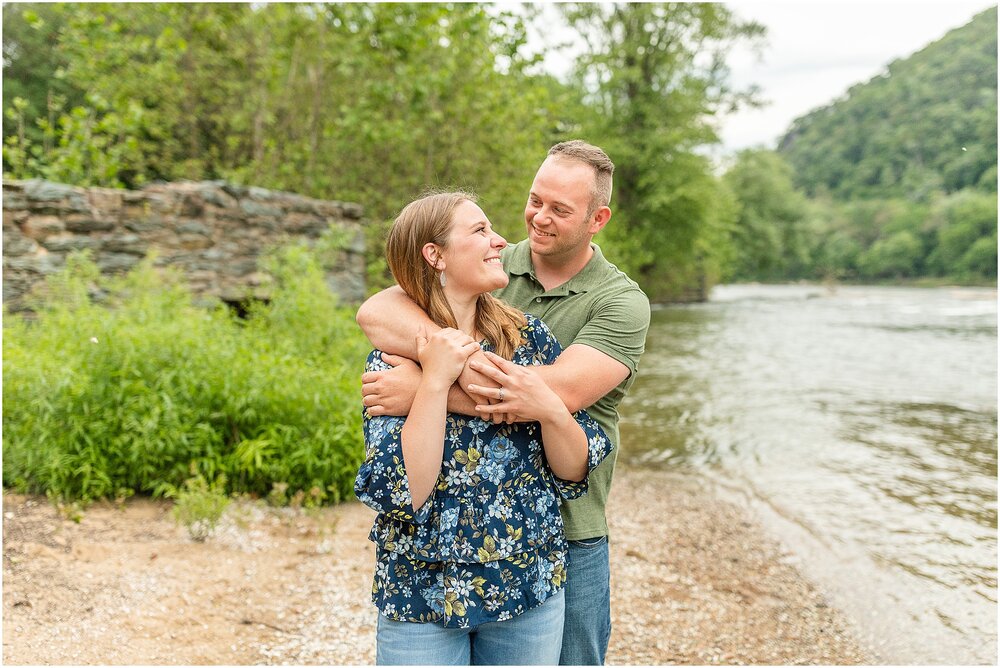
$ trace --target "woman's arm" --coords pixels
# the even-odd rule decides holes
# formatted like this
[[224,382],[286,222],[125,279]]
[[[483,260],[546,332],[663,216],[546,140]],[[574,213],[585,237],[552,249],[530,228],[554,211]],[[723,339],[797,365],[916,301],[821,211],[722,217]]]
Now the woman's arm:
[[479,344],[462,331],[445,328],[428,336],[424,333],[415,337],[415,347],[423,372],[411,409],[402,429],[401,439],[404,463],[414,512],[420,509],[433,492],[442,464],[447,416],[448,392],[471,354],[480,350]]

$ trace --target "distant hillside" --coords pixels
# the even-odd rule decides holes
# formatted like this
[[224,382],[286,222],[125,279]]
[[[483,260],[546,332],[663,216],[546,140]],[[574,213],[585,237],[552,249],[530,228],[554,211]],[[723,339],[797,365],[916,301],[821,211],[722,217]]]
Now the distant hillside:
[[952,31],[912,56],[892,62],[884,74],[849,89],[846,96],[795,121],[777,149],[793,167],[796,183],[811,195],[828,192],[840,200],[895,196],[923,200],[935,192],[949,193],[968,188],[996,192],[997,175],[997,7],[979,13],[969,24]]

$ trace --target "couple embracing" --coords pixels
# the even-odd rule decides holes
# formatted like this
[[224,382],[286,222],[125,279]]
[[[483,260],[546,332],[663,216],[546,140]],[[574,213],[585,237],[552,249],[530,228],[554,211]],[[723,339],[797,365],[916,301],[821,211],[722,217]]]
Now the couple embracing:
[[511,246],[495,231],[472,195],[456,192],[431,194],[405,206],[386,239],[386,258],[398,285],[371,297],[358,311],[358,322],[376,348],[369,357],[363,381],[365,456],[354,487],[358,498],[378,512],[370,537],[377,546],[372,598],[378,609],[377,663],[381,665],[603,665],[611,629],[608,536],[605,508],[618,444],[617,407],[635,377],[650,318],[649,301],[636,284],[606,260],[591,239],[609,222],[613,164],[603,150],[579,140],[554,145],[534,178],[525,208],[526,240]]

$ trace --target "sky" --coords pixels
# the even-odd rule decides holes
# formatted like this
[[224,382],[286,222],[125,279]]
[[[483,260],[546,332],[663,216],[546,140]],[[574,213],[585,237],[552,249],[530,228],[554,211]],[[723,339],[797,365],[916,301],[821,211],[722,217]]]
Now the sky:
[[865,2],[761,2],[746,0],[728,4],[738,16],[763,23],[768,29],[767,43],[760,62],[746,49],[734,51],[729,61],[732,81],[739,85],[757,83],[770,104],[762,109],[742,111],[726,118],[720,127],[725,153],[761,144],[772,149],[794,119],[831,102],[857,83],[866,82],[884,70],[890,62],[913,54],[953,29],[966,24],[978,13],[996,4],[992,2],[957,0],[930,2],[908,2],[873,0]]
[[[757,84],[767,105],[759,109],[744,110],[720,119],[719,128],[723,145],[710,153],[720,157],[751,146],[773,147],[795,119],[840,97],[854,84],[865,82],[883,71],[890,62],[913,54],[953,29],[966,24],[979,12],[996,5],[996,1],[970,0],[904,1],[900,0],[832,1],[812,0],[785,1],[735,0],[725,3],[739,18],[756,20],[767,27],[767,37],[759,58],[747,48],[735,48],[728,59],[732,83],[739,87]],[[559,76],[569,69],[572,48],[562,54],[552,54],[546,58],[545,68]],[[551,12],[552,25],[558,20],[556,10],[549,5],[544,11]]]

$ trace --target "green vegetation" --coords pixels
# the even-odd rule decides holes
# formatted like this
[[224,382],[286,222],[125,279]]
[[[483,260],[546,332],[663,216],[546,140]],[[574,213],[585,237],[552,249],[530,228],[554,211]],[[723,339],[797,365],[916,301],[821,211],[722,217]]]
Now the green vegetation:
[[844,97],[795,121],[780,143],[779,151],[793,167],[797,184],[811,196],[826,192],[841,200],[901,197],[920,202],[937,193],[949,193],[968,188],[997,192],[997,11],[994,7],[908,58],[891,63],[883,74],[851,88]]
[[225,487],[225,476],[221,475],[214,483],[208,483],[201,475],[186,480],[183,488],[171,491],[168,495],[175,498],[173,515],[178,524],[183,524],[192,540],[203,543],[214,531],[219,521],[230,503]]
[[[996,8],[830,104],[796,121],[777,151],[742,151],[719,177],[703,149],[717,142],[717,115],[757,102],[754,90],[733,89],[725,62],[734,45],[760,43],[765,30],[716,3],[559,4],[583,51],[565,81],[540,72],[541,55],[526,52],[527,27],[542,20],[530,5],[517,13],[478,3],[248,3],[9,4],[4,15],[4,176],[132,188],[158,180],[215,179],[361,203],[370,221],[369,288],[375,291],[390,281],[382,259],[383,231],[394,214],[429,185],[476,190],[498,231],[512,240],[522,239],[525,192],[542,157],[554,142],[579,137],[606,148],[617,164],[613,222],[598,239],[609,257],[636,278],[654,301],[700,299],[717,280],[786,280],[790,279],[995,281],[997,256]],[[281,287],[269,305],[257,305],[243,322],[224,309],[196,306],[176,275],[157,269],[154,257],[123,279],[107,280],[82,256],[51,280],[32,320],[8,315],[4,321],[4,484],[73,504],[97,498],[190,493],[196,523],[211,517],[213,485],[298,506],[335,502],[347,496],[362,453],[357,379],[367,348],[350,311],[332,302],[314,255],[293,247],[271,261]]]
[[151,258],[123,279],[101,279],[93,262],[78,256],[52,280],[33,320],[5,313],[3,344],[3,478],[5,486],[70,499],[116,498],[133,493],[167,494],[195,475],[214,481],[224,474],[228,491],[267,496],[278,481],[294,492],[318,489],[332,503],[350,497],[355,473],[363,455],[358,379],[369,347],[354,323],[353,310],[337,306],[325,284],[318,260],[302,248],[292,247],[273,257],[270,268],[280,284],[270,305],[256,305],[243,322],[222,306],[212,309],[196,306],[176,275],[155,268]]
[[774,152],[762,150],[741,152],[723,179],[739,203],[738,221],[731,236],[738,248],[725,276],[733,280],[837,279],[874,281],[927,278],[969,283],[994,283],[997,275],[997,11],[994,7],[907,59],[890,64],[885,74],[852,88],[844,98],[797,120]]
[[764,33],[759,24],[740,22],[724,5],[707,3],[631,4],[571,4],[566,15],[590,47],[577,63],[573,82],[585,95],[578,122],[582,134],[605,148],[616,162],[614,206],[614,221],[599,238],[609,257],[641,284],[653,301],[703,296],[704,288],[717,280],[729,249],[726,232],[733,219],[734,202],[713,174],[710,162],[697,152],[698,147],[719,141],[711,122],[717,112],[752,102],[749,93],[730,89],[724,57],[736,42],[758,40]]
[[[526,31],[534,10],[514,14],[489,5],[460,3],[200,4],[155,3],[125,4],[73,4],[9,6],[4,27],[6,111],[4,173],[18,178],[41,177],[68,183],[134,187],[156,180],[217,178],[316,197],[359,202],[376,225],[370,237],[373,290],[389,281],[381,262],[381,225],[428,186],[456,186],[475,190],[499,231],[515,241],[524,237],[521,213],[535,169],[553,142],[580,136],[608,148],[622,170],[616,230],[606,238],[623,265],[636,271],[654,295],[671,296],[703,272],[705,250],[714,248],[729,210],[720,206],[711,165],[693,150],[717,139],[706,115],[744,100],[726,87],[726,69],[695,57],[710,52],[720,63],[729,46],[762,30],[741,26],[722,5],[674,3],[661,5],[565,6],[582,34],[629,27],[619,40],[595,40],[589,58],[580,61],[579,82],[564,83],[538,71],[539,56],[525,53]],[[606,82],[582,82],[590,63],[613,76]],[[648,43],[645,59],[623,74],[619,66]],[[670,285],[656,270],[671,267]],[[618,113],[628,113],[628,127],[619,124]]]

